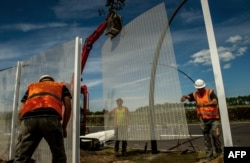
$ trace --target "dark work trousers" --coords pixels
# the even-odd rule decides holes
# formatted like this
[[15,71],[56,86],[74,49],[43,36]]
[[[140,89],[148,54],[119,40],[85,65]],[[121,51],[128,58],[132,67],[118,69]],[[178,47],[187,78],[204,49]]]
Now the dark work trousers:
[[125,153],[127,148],[127,126],[119,126],[115,128],[115,139],[116,137],[115,144],[115,152],[118,152],[119,150],[119,145],[121,140],[122,144],[122,153]]
[[201,127],[204,137],[204,142],[206,150],[206,157],[210,158],[213,157],[213,145],[216,153],[217,154],[221,154],[222,152],[220,137],[219,120],[212,119],[210,120],[201,120]]
[[64,140],[62,127],[59,118],[55,116],[53,117],[42,117],[28,118],[21,121],[20,129],[20,133],[18,139],[18,140],[15,151],[15,156],[14,163],[26,163],[29,161],[40,142],[42,138],[44,138],[48,144],[52,153],[52,163],[66,163],[66,157],[64,144]]

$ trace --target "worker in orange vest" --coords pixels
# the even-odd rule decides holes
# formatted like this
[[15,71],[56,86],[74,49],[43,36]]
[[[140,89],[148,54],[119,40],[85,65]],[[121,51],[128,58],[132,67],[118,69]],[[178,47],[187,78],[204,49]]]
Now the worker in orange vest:
[[[197,115],[201,122],[201,127],[204,137],[205,144],[206,150],[206,160],[209,161],[214,158],[213,151],[213,145],[214,145],[216,156],[220,155],[222,152],[220,137],[219,122],[220,118],[218,104],[218,99],[216,95],[212,89],[206,89],[205,87],[206,85],[204,81],[200,79],[199,79],[195,81],[195,85],[193,86],[198,90],[187,95],[185,95],[180,98],[181,102],[184,102],[185,100],[194,101],[196,102],[196,105]],[[213,140],[213,144],[212,146],[212,142]],[[211,139],[212,136],[212,141]]]
[[35,82],[28,85],[28,89],[25,94],[21,100],[22,104],[19,111],[20,127],[20,131],[17,144],[16,145],[14,162],[29,162],[33,154],[40,142],[43,137],[48,144],[52,153],[52,163],[66,163],[67,161],[64,144],[64,140],[67,136],[67,125],[69,121],[71,114],[71,94],[67,87],[63,84],[54,81],[54,78],[48,75],[44,75],[40,77],[39,82]]
[[128,126],[128,120],[129,112],[127,107],[125,106],[123,106],[123,100],[120,98],[119,97],[116,101],[117,105],[111,112],[114,120],[115,136],[115,144],[114,151],[115,149],[115,154],[117,157],[120,156],[119,151],[119,144],[121,140],[122,142],[122,156],[126,156],[127,145],[128,129],[127,124]]

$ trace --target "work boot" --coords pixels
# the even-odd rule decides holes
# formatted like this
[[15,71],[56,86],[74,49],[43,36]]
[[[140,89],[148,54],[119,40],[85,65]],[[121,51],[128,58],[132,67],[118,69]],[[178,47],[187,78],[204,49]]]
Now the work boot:
[[116,157],[120,157],[120,155],[118,151],[115,151],[115,155]]
[[217,152],[214,154],[214,158],[216,158],[224,154],[223,152]]
[[126,152],[122,152],[122,157],[127,157],[127,153]]

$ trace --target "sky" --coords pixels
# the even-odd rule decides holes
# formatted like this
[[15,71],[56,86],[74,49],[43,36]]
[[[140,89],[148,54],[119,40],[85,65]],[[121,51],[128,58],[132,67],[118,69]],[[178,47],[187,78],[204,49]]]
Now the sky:
[[[106,16],[107,10],[105,6],[106,0],[39,0],[35,1],[31,0],[0,0],[0,70],[15,66],[17,62],[26,58],[74,39],[78,36],[84,39],[90,35],[104,20]],[[249,85],[250,77],[249,73],[250,65],[250,4],[247,0],[208,0],[220,61],[222,75],[226,97],[234,97],[248,95],[250,94],[250,89]],[[177,67],[184,72],[194,80],[201,78],[206,82],[207,87],[216,88],[214,80],[214,76],[209,53],[209,48],[200,0],[187,0],[174,18],[170,27]],[[126,0],[124,9],[118,12],[122,17],[124,26],[144,12],[159,4],[164,2],[169,19],[173,13],[175,8],[180,4],[181,0]],[[103,35],[95,43],[92,50],[83,73],[83,83],[92,89],[101,89],[102,85],[101,72],[101,50],[102,46],[107,39],[107,36]],[[182,93],[187,94],[194,90],[193,83],[184,75],[179,73],[181,85]],[[97,11],[103,8],[104,14],[100,16]],[[102,95],[95,95],[100,98]]]

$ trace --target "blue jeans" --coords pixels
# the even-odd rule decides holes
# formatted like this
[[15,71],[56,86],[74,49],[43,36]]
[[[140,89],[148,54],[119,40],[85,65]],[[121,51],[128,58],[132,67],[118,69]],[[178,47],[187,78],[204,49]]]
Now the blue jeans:
[[42,138],[44,138],[48,144],[52,153],[52,163],[66,163],[66,157],[64,144],[64,140],[62,127],[59,118],[55,116],[53,117],[42,117],[28,118],[21,121],[20,132],[16,146],[15,153],[15,157],[14,162],[17,163],[28,163],[31,158],[33,154],[40,142]]

